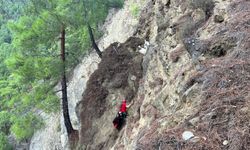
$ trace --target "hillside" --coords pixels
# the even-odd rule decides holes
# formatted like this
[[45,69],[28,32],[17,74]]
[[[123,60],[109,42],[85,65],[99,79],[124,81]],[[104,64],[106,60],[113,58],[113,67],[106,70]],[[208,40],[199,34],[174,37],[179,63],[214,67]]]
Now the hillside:
[[[181,149],[186,150],[199,150],[203,149],[214,150],[237,150],[250,149],[250,111],[250,14],[250,0],[219,0],[213,1],[203,0],[127,0],[123,9],[117,10],[111,10],[103,29],[105,33],[98,43],[103,50],[103,56],[100,60],[94,52],[84,57],[81,63],[74,70],[68,83],[69,95],[69,109],[74,128],[79,130],[79,138],[78,149],[94,150],[99,149],[107,150],[111,149],[116,150],[152,150],[156,149],[163,150]],[[55,118],[59,119],[59,115],[55,115],[46,126],[55,128],[48,130],[42,130],[42,134],[33,137],[34,145],[41,144],[48,149],[55,149],[56,144],[60,145],[57,149],[66,149],[68,143],[64,125],[60,124],[63,133],[53,134],[58,126],[52,122]],[[126,120],[126,124],[121,131],[117,131],[113,126],[112,122],[123,99],[134,103],[128,111],[129,115]],[[183,139],[183,134],[187,130],[193,134],[191,139]],[[41,141],[44,137],[48,135],[52,137],[50,141]],[[147,51],[145,54],[140,53],[143,47]],[[29,149],[38,149],[38,145]]]
[[[249,33],[250,5],[249,1],[217,1],[213,3],[209,1],[194,1],[190,5],[189,1],[165,1],[147,1],[142,9],[136,29],[132,36],[138,37],[141,41],[148,40],[150,45],[145,56],[138,53],[138,45],[144,45],[132,37],[122,44],[113,44],[104,51],[104,56],[97,68],[88,81],[82,100],[77,108],[81,120],[80,143],[88,149],[197,149],[249,149],[249,96],[250,72]],[[125,127],[118,133],[111,124],[120,103],[123,98],[135,102],[129,112],[129,116]],[[183,131],[191,131],[196,137],[192,140],[182,140]],[[137,55],[144,56],[142,60]],[[131,60],[125,60],[128,55]],[[141,67],[135,65],[141,62]],[[120,66],[120,60],[124,65]],[[133,67],[131,71],[129,66]]]

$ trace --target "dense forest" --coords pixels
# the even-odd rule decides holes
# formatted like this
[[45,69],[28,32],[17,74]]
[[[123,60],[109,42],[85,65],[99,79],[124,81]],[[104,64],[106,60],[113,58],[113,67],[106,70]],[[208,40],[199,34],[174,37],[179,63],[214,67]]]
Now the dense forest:
[[[68,134],[74,129],[70,126],[70,120],[67,111],[67,88],[66,84],[67,76],[73,68],[81,59],[92,46],[101,58],[102,55],[94,39],[100,37],[102,34],[98,27],[104,22],[110,8],[119,8],[123,6],[123,0],[0,0],[0,150],[13,149],[8,140],[9,135],[14,136],[17,141],[22,141],[30,139],[36,130],[43,127],[43,120],[38,116],[41,110],[48,113],[59,111],[62,107],[65,120]],[[61,80],[62,91],[55,91],[54,88]],[[62,92],[62,98],[56,96],[56,92]],[[60,106],[62,100],[63,107]]]

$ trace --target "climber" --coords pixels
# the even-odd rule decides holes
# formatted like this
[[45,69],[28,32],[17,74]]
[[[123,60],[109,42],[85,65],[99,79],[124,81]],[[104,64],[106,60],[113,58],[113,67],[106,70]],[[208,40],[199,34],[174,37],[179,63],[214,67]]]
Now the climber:
[[129,105],[126,104],[126,100],[123,100],[121,105],[120,108],[120,109],[115,118],[113,121],[113,124],[116,129],[120,130],[125,122],[125,118],[127,117],[127,108],[132,107],[130,106],[134,103],[130,103]]
[[120,105],[120,109],[118,113],[118,114],[124,118],[128,117],[127,116],[127,109],[126,100],[123,100],[121,106]]

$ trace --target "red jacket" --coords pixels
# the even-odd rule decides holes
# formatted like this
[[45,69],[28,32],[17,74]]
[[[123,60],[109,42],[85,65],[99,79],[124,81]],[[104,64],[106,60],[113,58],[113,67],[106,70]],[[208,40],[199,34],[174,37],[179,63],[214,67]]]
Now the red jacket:
[[120,108],[120,112],[126,112],[126,100],[123,100]]

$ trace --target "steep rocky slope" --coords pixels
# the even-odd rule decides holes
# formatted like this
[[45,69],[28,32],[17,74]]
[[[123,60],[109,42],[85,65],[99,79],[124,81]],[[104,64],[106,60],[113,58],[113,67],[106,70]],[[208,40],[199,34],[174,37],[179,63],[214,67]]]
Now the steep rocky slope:
[[[104,56],[95,72],[91,75],[81,101],[76,108],[81,122],[80,133],[80,149],[86,149],[168,149],[249,149],[249,107],[250,67],[249,36],[250,2],[246,0],[224,1],[217,0],[214,4],[210,1],[166,0],[147,0],[143,6],[138,24],[131,36],[137,37],[134,43],[129,39],[120,44],[110,45],[104,52]],[[126,98],[134,103],[130,110],[126,125],[119,133],[112,126],[112,120],[122,99]],[[138,53],[138,46],[145,44],[136,40],[142,41],[147,40],[150,44],[145,56]],[[182,133],[187,130],[191,131],[195,137],[190,140],[182,140]],[[132,63],[136,65],[136,70],[142,75],[134,74],[134,70],[129,67]],[[141,61],[141,68],[137,66]],[[124,65],[126,69],[120,68]],[[134,96],[128,98],[129,94]]]
[[[250,2],[246,0],[217,0],[213,2],[208,0],[127,0],[123,9],[111,11],[103,28],[105,35],[99,40],[99,46],[104,50],[104,56],[101,61],[94,52],[86,56],[81,63],[75,68],[72,76],[69,80],[68,87],[69,92],[70,114],[74,127],[80,131],[80,139],[78,149],[130,150],[132,149],[145,150],[158,149],[162,150],[181,149],[193,150],[198,149],[228,149],[233,150],[250,149],[249,110],[250,88]],[[60,120],[60,113],[47,118],[47,128],[38,132],[32,139],[30,149],[68,149],[67,138],[63,123],[59,124],[56,120]],[[126,124],[120,132],[113,128],[112,121],[117,112],[120,103],[123,98],[135,102],[130,109]],[[190,131],[195,136],[191,139],[185,140],[181,137],[184,131]],[[132,6],[138,6],[140,11],[138,17],[132,15]],[[138,52],[143,46],[148,52],[144,55]],[[150,43],[145,45],[145,40]]]

